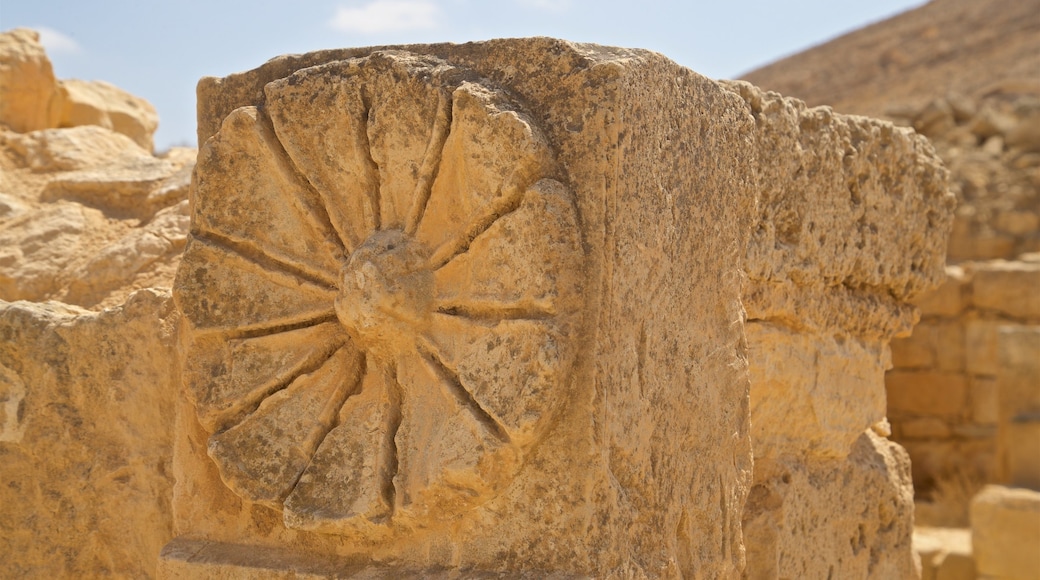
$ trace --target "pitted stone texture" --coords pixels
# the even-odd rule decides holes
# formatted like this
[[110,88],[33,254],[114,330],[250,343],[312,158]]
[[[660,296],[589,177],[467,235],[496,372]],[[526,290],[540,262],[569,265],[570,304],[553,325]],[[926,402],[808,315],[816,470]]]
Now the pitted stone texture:
[[795,452],[820,457],[844,458],[865,429],[885,419],[886,405],[884,382],[885,370],[889,365],[887,348],[863,343],[855,337],[838,335],[823,337],[794,332],[782,326],[752,322],[747,325],[747,340],[754,353],[750,361],[752,433],[756,458],[774,457]]
[[[748,248],[748,274],[753,286],[766,285],[765,299],[748,304],[748,318],[783,318],[827,328],[831,311],[825,303],[829,294],[850,293],[844,301],[871,300],[884,312],[857,334],[889,340],[894,333],[909,330],[900,320],[909,316],[905,302],[941,283],[944,278],[945,246],[952,222],[954,197],[948,190],[948,176],[927,140],[906,129],[878,120],[834,114],[828,107],[807,108],[803,102],[763,91],[745,82],[727,82],[726,86],[745,99],[758,127],[756,145],[759,150],[760,217]],[[804,296],[801,309],[794,309],[791,301],[772,302],[769,297],[775,284],[794,284]]]
[[0,578],[89,578],[118,576],[144,578],[155,574],[155,555],[171,537],[173,407],[179,387],[176,380],[174,340],[175,317],[168,291],[146,290],[135,294],[120,307],[97,314],[58,303],[0,302],[0,478]]
[[913,492],[910,483],[909,460],[904,449],[867,430],[856,441],[848,457],[841,459],[811,459],[787,458],[755,460],[755,484],[750,494],[743,524],[748,554],[748,567],[745,577],[751,579],[796,578],[918,578],[920,573],[912,551],[913,515]]
[[[188,385],[204,420],[214,431],[208,449],[228,486],[245,499],[283,510],[286,524],[294,528],[364,536],[412,525],[431,525],[430,516],[486,503],[508,486],[526,451],[550,425],[564,400],[581,314],[581,241],[573,195],[551,178],[552,160],[544,137],[502,92],[441,60],[400,53],[378,53],[302,70],[265,86],[266,108],[245,107],[234,111],[200,153],[191,238],[176,285],[176,296],[200,345],[187,349]],[[298,337],[279,347],[289,358],[258,359],[249,354],[284,335]],[[245,361],[258,365],[254,381],[238,379],[230,390],[227,375],[207,369],[240,369]],[[214,340],[228,350],[217,368],[210,359]],[[299,351],[321,350],[316,357]]]
[[[238,413],[231,397],[209,397],[202,416],[182,402],[176,497],[179,535],[227,544],[280,547],[327,556],[353,557],[378,571],[386,561],[431,573],[444,568],[468,574],[654,577],[735,577],[743,565],[739,517],[751,475],[746,369],[740,309],[741,264],[754,207],[752,119],[737,96],[653,53],[531,38],[460,45],[416,46],[390,50],[347,49],[276,58],[254,71],[199,83],[199,137],[211,149],[241,124],[250,106],[276,115],[283,89],[335,112],[356,110],[356,91],[323,92],[304,86],[356,58],[367,63],[370,92],[394,90],[368,104],[394,108],[423,92],[451,67],[465,71],[452,91],[452,122],[468,129],[449,133],[426,211],[412,239],[424,244],[434,268],[433,288],[446,290],[443,309],[424,321],[422,300],[389,282],[391,270],[425,279],[424,268],[398,267],[387,245],[346,264],[372,232],[397,229],[407,234],[415,216],[406,202],[426,164],[376,175],[389,196],[378,207],[387,227],[340,228],[355,241],[326,270],[327,290],[313,294],[308,283],[289,286],[292,301],[314,296],[328,325],[312,331],[381,344],[379,327],[395,321],[404,329],[446,325],[424,348],[428,354],[447,353],[455,362],[439,368],[434,357],[407,357],[394,373],[365,372],[364,385],[342,408],[353,418],[328,437],[330,480],[360,482],[353,474],[380,473],[385,446],[361,455],[381,433],[366,428],[400,400],[401,416],[399,447],[452,459],[455,484],[490,496],[505,473],[508,484],[489,501],[470,508],[450,496],[423,498],[422,462],[399,460],[394,495],[429,503],[438,525],[387,535],[377,523],[387,495],[349,482],[349,494],[324,494],[319,470],[294,491],[301,503],[333,500],[374,518],[350,537],[299,530],[289,508],[282,515],[231,493],[205,451],[210,434],[221,429],[223,412]],[[404,139],[415,127],[440,132],[424,113],[442,108],[440,96],[394,115],[370,114],[365,137],[374,154],[355,163],[354,149],[307,145],[322,135],[362,138],[359,130],[315,131],[340,117],[318,113],[274,131],[290,156],[305,152],[315,192],[371,190],[372,173],[342,174],[323,165],[376,166],[419,156],[429,141]],[[467,397],[430,388],[423,398],[388,385],[453,375],[492,418],[469,432],[481,438],[496,421],[510,441],[493,435],[476,455],[470,443],[439,445],[436,425],[465,425],[472,407]],[[226,344],[227,348],[304,366],[336,344],[327,338],[273,337],[263,344]],[[519,200],[454,259],[446,259],[471,236],[457,236],[498,186],[493,178],[503,169],[524,187],[502,187],[502,200]],[[408,73],[386,83],[377,74],[380,61],[431,62],[435,57],[446,64],[418,82]],[[283,304],[279,288],[264,302],[233,304],[223,313],[237,317]],[[259,388],[247,361],[224,384],[228,390]],[[362,298],[364,308],[334,310],[345,274],[356,282],[346,295]],[[518,306],[503,323],[466,327],[466,318],[493,320],[506,298]],[[360,197],[335,208],[352,220],[378,205]],[[482,186],[439,197],[438,182],[462,184],[477,178]],[[580,306],[568,307],[570,279],[579,281]],[[579,312],[584,326],[575,331],[560,323]],[[487,102],[495,103],[494,129],[484,121]],[[473,136],[450,155],[452,137]],[[313,347],[289,352],[278,344],[295,342]],[[569,379],[561,382],[559,370],[573,356]],[[185,282],[210,274],[181,269]],[[394,339],[386,351],[410,350]],[[249,212],[232,225],[241,226],[257,215]],[[257,374],[277,383],[284,373]],[[523,391],[509,397],[502,384]],[[222,358],[220,346],[204,351]],[[314,529],[328,525],[311,516]],[[582,251],[570,251],[576,235]]]

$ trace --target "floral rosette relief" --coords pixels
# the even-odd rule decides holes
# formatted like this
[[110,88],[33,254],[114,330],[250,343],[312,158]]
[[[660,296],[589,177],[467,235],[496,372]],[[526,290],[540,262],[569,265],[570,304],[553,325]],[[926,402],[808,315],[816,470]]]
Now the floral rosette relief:
[[264,87],[264,105],[235,109],[200,152],[195,177],[191,236],[175,284],[175,297],[187,323],[183,374],[202,426],[211,433],[208,451],[226,485],[240,497],[281,511],[287,527],[339,534],[376,534],[397,525],[420,526],[434,514],[455,514],[485,502],[509,486],[529,449],[547,430],[565,399],[580,321],[583,254],[574,199],[554,176],[554,160],[544,137],[504,93],[472,74],[435,59],[396,51],[304,69]]

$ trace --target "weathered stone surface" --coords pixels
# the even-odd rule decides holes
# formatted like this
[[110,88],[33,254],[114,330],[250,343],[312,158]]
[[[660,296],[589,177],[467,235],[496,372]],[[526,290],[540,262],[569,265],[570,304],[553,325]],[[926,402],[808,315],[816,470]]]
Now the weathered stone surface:
[[[909,302],[944,280],[945,237],[952,221],[952,197],[947,191],[946,173],[923,138],[879,121],[836,115],[826,108],[809,109],[802,102],[762,91],[746,83],[725,84],[744,99],[756,121],[757,181],[761,194],[758,217],[747,252],[749,282],[745,295],[751,388],[752,444],[756,457],[755,487],[744,513],[749,577],[912,577],[915,573],[910,538],[911,518],[906,513],[912,497],[908,464],[902,450],[873,433],[886,434],[884,372],[891,364],[888,343],[895,336],[908,334],[918,315]],[[884,481],[860,471],[864,441],[872,442],[901,474]],[[873,498],[866,508],[843,494],[866,479],[874,482],[894,503],[879,511]],[[922,338],[909,358],[914,366],[929,366],[938,358],[933,337]],[[885,556],[864,556],[865,547],[876,541],[873,530],[898,530],[873,549]],[[921,426],[940,431],[942,424]]]
[[63,199],[72,200],[92,207],[96,207],[115,217],[147,218],[160,208],[170,203],[171,199],[184,192],[183,188],[170,191],[171,180],[185,181],[183,174],[179,172],[182,168],[168,161],[150,156],[127,161],[118,160],[101,166],[61,173],[49,179],[42,193],[41,200],[47,202]]
[[[750,118],[743,103],[716,84],[651,53],[536,39],[386,50],[351,49],[277,58],[254,71],[199,83],[200,153],[188,250],[174,290],[186,318],[185,365],[193,405],[180,405],[176,500],[177,533],[222,544],[280,546],[362,561],[374,571],[389,563],[417,569],[637,576],[736,576],[744,563],[739,518],[750,477],[746,366],[742,344],[739,270],[754,207]],[[235,562],[189,562],[166,555],[161,570],[214,570]]]
[[854,337],[818,337],[763,323],[748,323],[747,340],[754,355],[750,362],[752,437],[756,459],[772,457],[793,451],[819,456],[841,458],[847,456],[853,444],[867,428],[885,418],[886,401],[883,386],[885,369],[888,365],[886,349],[862,343]]
[[127,136],[150,153],[153,149],[153,136],[159,122],[158,115],[153,106],[146,100],[135,96],[109,83],[102,81],[85,81],[74,79],[61,81],[63,96],[59,127],[72,127],[86,125],[97,125]]
[[7,578],[38,577],[147,577],[154,573],[155,556],[171,536],[172,454],[172,406],[178,390],[174,349],[174,314],[168,292],[149,290],[136,293],[121,307],[96,314],[57,303],[0,302],[0,472],[4,483],[0,488],[0,576]]
[[903,448],[867,430],[857,439],[848,458],[803,460],[791,458],[755,460],[755,484],[751,491],[743,523],[748,556],[748,568],[745,577],[752,579],[799,578],[916,578],[919,574],[911,546],[913,527],[912,507],[913,495],[910,483],[909,460]]
[[[908,130],[869,118],[839,116],[826,107],[808,108],[803,102],[764,92],[745,82],[732,82],[727,85],[746,100],[757,123],[757,146],[763,153],[758,171],[761,186],[760,219],[748,249],[748,277],[768,281],[790,280],[802,287],[822,291],[837,286],[864,292],[886,293],[898,300],[912,298],[938,285],[945,277],[945,240],[952,222],[953,197],[948,191],[947,173],[925,139]],[[781,151],[790,151],[791,155],[777,155]]]
[[1040,542],[1040,491],[1010,488],[992,485],[986,487],[971,502],[971,518],[973,549],[977,568],[980,578],[999,580],[1034,580],[1040,577],[1040,552],[1036,549]]
[[11,31],[0,33],[0,123],[18,132],[24,132],[56,127],[62,104],[62,96],[53,72],[52,66],[39,40],[39,34],[29,29],[16,29]]

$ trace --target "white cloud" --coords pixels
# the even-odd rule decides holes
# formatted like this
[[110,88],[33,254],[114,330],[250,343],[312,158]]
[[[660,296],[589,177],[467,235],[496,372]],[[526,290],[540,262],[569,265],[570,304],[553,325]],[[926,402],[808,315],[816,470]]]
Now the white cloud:
[[570,8],[571,0],[517,0],[518,3],[525,6],[549,12],[562,12]]
[[47,27],[33,27],[39,33],[40,39],[40,44],[43,45],[47,52],[51,54],[77,54],[82,50],[79,44],[72,38],[54,29]]
[[413,30],[432,29],[437,27],[440,9],[432,0],[374,0],[364,6],[353,8],[339,7],[330,24],[334,29],[346,32],[357,32],[365,34]]

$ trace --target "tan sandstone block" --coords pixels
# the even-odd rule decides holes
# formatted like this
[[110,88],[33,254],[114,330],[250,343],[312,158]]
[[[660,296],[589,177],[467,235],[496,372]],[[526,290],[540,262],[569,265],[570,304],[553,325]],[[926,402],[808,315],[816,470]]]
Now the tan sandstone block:
[[760,323],[748,323],[747,338],[750,352],[752,440],[756,457],[769,457],[792,451],[825,456],[844,457],[852,444],[866,428],[883,419],[885,415],[884,370],[886,365],[881,348],[866,345],[850,337],[839,342],[832,336],[823,337],[794,332],[786,328]]
[[754,121],[742,99],[654,53],[537,39],[377,49],[347,49],[280,57],[246,73],[199,82],[199,153],[192,198],[192,231],[173,290],[184,316],[185,397],[181,402],[174,515],[179,535],[222,545],[268,545],[371,565],[372,574],[387,560],[430,574],[448,567],[468,573],[736,577],[743,565],[739,518],[752,471],[741,298],[742,260],[754,215]]
[[970,529],[927,527],[915,526],[913,539],[914,549],[920,556],[922,567],[921,580],[976,580],[976,573],[972,552],[971,533]]
[[946,278],[938,288],[921,296],[914,301],[919,308],[922,316],[938,316],[949,317],[959,315],[970,302],[970,295],[971,289],[970,278],[961,266],[946,266]]
[[84,125],[98,125],[129,137],[148,152],[153,151],[153,136],[159,122],[158,115],[154,108],[147,100],[133,95],[109,83],[102,81],[85,81],[74,79],[62,80],[63,104],[60,120],[60,127],[72,127]]
[[963,371],[966,365],[965,334],[963,324],[958,321],[936,322],[933,330],[934,348],[938,369],[944,371]]
[[745,511],[743,521],[748,564],[745,579],[811,578],[914,578],[918,576],[911,547],[913,529],[912,506],[913,490],[911,486],[908,455],[900,446],[867,431],[854,444],[848,457],[843,459],[811,458],[808,462],[792,458],[756,460],[755,481]]
[[[122,305],[97,314],[59,303],[0,302],[0,410],[0,473],[0,535],[3,539],[0,578],[51,578],[152,577],[155,573],[155,555],[172,536],[172,407],[180,386],[177,379],[174,328],[176,318],[168,291],[149,289],[136,292]],[[3,421],[4,413],[15,407],[14,426],[10,415]],[[20,383],[24,396],[17,396]]]
[[18,132],[24,132],[57,127],[60,115],[61,95],[52,67],[43,47],[39,42],[39,35],[36,31],[20,28],[0,34],[0,122]]
[[1003,474],[1002,481],[1040,488],[1040,449],[1037,440],[1037,427],[1040,416],[1040,342],[1040,326],[1004,326],[999,331],[999,350],[1000,362],[997,380],[999,403],[998,445]]
[[999,397],[997,379],[989,377],[972,377],[971,382],[972,420],[977,424],[986,425],[996,425],[999,420]]
[[973,304],[978,308],[996,311],[1011,317],[1025,319],[1040,319],[1040,263],[996,261],[976,265],[973,281]]
[[1011,422],[1007,427],[1007,454],[1006,458],[1008,471],[1007,483],[1014,486],[1025,487],[1040,491],[1040,418],[1027,419],[1023,418]]
[[886,377],[889,413],[894,416],[932,416],[952,418],[960,417],[969,411],[968,404],[969,378],[960,373],[928,371],[890,371]]
[[998,328],[1007,323],[999,320],[985,319],[974,319],[966,323],[965,330],[965,346],[966,370],[970,373],[976,375],[996,375],[999,363],[998,357],[999,353],[997,346],[998,340]]
[[893,367],[897,369],[924,369],[936,366],[936,354],[934,350],[935,340],[935,327],[926,323],[920,323],[915,327],[911,336],[904,338],[897,338],[892,340],[891,347]]
[[971,502],[971,517],[973,550],[979,575],[983,578],[1026,580],[1040,579],[1040,534],[1040,491],[992,486],[986,487]]
[[925,418],[910,419],[900,422],[900,428],[899,432],[901,437],[911,439],[935,439],[949,437],[951,433],[950,429],[947,423],[940,419],[932,417],[923,417]]

